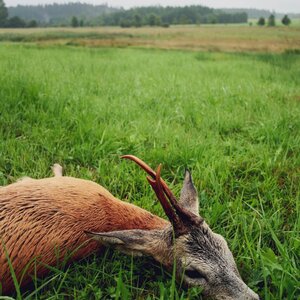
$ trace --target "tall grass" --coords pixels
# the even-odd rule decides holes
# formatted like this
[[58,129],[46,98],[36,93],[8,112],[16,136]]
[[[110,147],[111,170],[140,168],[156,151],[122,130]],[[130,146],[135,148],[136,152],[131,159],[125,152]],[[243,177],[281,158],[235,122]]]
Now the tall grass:
[[[170,184],[175,193],[179,193],[185,167],[190,167],[200,196],[201,214],[214,230],[226,238],[235,257],[242,276],[250,287],[257,291],[263,299],[297,299],[299,295],[299,253],[300,249],[299,230],[300,118],[300,62],[298,54],[235,54],[126,49],[93,49],[66,47],[45,47],[0,44],[0,185],[10,184],[23,175],[39,178],[50,176],[50,167],[55,161],[63,165],[67,175],[93,180],[103,185],[117,197],[134,203],[159,215],[164,215],[141,171],[132,164],[119,160],[121,154],[133,154],[145,159],[153,167],[163,162],[163,175]],[[170,276],[149,258],[131,258],[109,250],[101,255],[95,255],[65,268],[53,268],[49,278],[36,279],[36,287],[28,291],[22,291],[22,296],[34,299],[59,299],[66,297],[81,299],[115,298],[120,299],[198,299],[200,292],[196,288],[187,291],[175,286]]]

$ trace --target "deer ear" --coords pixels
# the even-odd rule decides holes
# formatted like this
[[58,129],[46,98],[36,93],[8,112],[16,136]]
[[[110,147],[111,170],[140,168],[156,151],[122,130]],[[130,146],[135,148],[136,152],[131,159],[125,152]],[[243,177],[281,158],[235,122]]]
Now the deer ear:
[[158,253],[161,253],[163,247],[167,247],[163,240],[163,231],[159,230],[137,230],[129,230],[106,232],[102,232],[98,233],[87,231],[84,232],[90,237],[98,241],[102,244],[106,246],[111,246],[127,254],[131,254],[139,256],[144,255],[149,255],[159,260],[157,256]]
[[185,172],[185,176],[183,184],[183,187],[181,191],[180,198],[180,204],[185,208],[196,215],[199,216],[199,204],[197,191],[194,186],[193,183],[191,174],[187,169]]

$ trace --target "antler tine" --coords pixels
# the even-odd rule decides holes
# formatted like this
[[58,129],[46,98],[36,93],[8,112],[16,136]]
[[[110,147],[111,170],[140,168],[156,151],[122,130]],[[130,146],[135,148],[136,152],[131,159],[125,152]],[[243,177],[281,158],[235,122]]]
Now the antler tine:
[[[120,157],[131,160],[138,164],[141,168],[145,170],[152,178],[147,176],[147,180],[153,189],[163,208],[167,216],[172,223],[178,227],[180,222],[178,217],[172,208],[172,206],[176,205],[177,201],[175,197],[170,190],[165,182],[161,179],[160,175],[161,171],[161,163],[158,167],[156,172],[149,166],[143,161],[135,156],[131,155],[124,155]],[[171,206],[169,202],[166,198],[164,192],[165,192],[167,196],[170,200]]]
[[133,161],[137,164],[144,170],[154,179],[156,178],[156,174],[154,170],[143,161],[135,156],[131,155],[124,155],[120,157],[123,158],[128,159]]
[[[124,155],[120,157],[123,158],[131,160],[138,164],[141,168],[145,170],[153,179],[157,179],[157,175],[155,171],[143,161],[135,156],[131,155]],[[173,207],[178,209],[179,207],[178,203],[176,198],[168,187],[164,180],[159,176],[161,184],[163,189],[170,201]]]
[[161,164],[160,164],[157,169],[156,175],[156,179],[154,180],[147,176],[147,179],[149,183],[153,189],[163,208],[167,216],[176,229],[177,228],[179,227],[180,222],[178,217],[172,208],[165,195],[161,183],[160,172],[161,174]]
[[[170,217],[174,218],[174,214],[178,221],[177,213],[180,218],[184,221],[189,220],[197,224],[201,224],[204,220],[202,218],[195,215],[187,210],[178,203],[176,198],[163,179],[160,178],[160,173],[158,178],[155,171],[143,161],[135,156],[131,155],[125,155],[120,158],[125,158],[133,161],[139,165],[143,169],[155,180],[150,179],[152,178],[147,177],[148,181],[152,187],[161,203],[168,217],[171,221]],[[159,189],[160,197],[158,197],[157,188],[158,184],[161,188]],[[170,202],[170,205],[164,194],[165,193]],[[166,206],[162,201],[168,205],[168,209]],[[176,214],[172,208],[172,207],[175,208]],[[161,200],[163,194],[164,200]]]

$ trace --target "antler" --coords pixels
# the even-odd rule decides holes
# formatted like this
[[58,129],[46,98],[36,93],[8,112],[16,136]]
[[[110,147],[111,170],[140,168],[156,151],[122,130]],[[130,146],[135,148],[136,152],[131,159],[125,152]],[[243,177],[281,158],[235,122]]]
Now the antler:
[[[120,157],[122,158],[130,159],[136,163],[150,175],[153,179],[147,177],[148,181],[155,192],[166,214],[174,227],[175,231],[183,233],[187,231],[186,225],[191,224],[199,225],[203,223],[203,219],[201,217],[197,216],[186,209],[180,205],[170,189],[165,182],[160,176],[161,169],[161,165],[159,165],[156,172],[151,169],[147,164],[140,159],[132,155],[125,155]],[[166,199],[166,195],[169,200]]]
[[163,208],[167,216],[173,225],[175,232],[180,232],[181,234],[184,230],[179,218],[174,211],[172,207],[166,198],[162,184],[162,180],[160,176],[161,170],[161,164],[160,164],[157,169],[155,180],[154,180],[147,176],[147,179],[149,183],[153,189]]

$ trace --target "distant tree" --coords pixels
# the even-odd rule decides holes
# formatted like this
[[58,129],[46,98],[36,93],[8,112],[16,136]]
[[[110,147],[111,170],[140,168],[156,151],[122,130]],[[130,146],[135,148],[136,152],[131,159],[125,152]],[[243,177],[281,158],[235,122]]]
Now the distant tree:
[[8,11],[3,0],[0,0],[0,27],[5,27],[7,21],[8,15]]
[[157,15],[155,18],[155,24],[156,26],[160,26],[161,24],[161,17]]
[[150,14],[149,19],[149,25],[151,26],[155,26],[156,24],[156,17],[158,17],[154,14]]
[[141,27],[142,25],[142,18],[139,14],[135,14],[134,17],[134,26],[137,27]]
[[284,17],[282,19],[282,24],[286,26],[290,25],[291,21],[289,17],[287,16],[289,15],[284,15]]
[[84,20],[81,19],[79,23],[79,26],[82,27],[84,26]]
[[260,17],[257,23],[259,26],[264,26],[265,24],[265,18],[264,17]]
[[208,22],[212,24],[216,24],[217,22],[217,16],[213,14],[212,14],[208,16]]
[[275,18],[274,14],[271,14],[268,19],[268,26],[275,26],[276,25],[275,22]]
[[32,28],[34,28],[38,26],[38,24],[36,20],[32,20],[27,23],[27,27]]
[[79,22],[76,16],[73,16],[71,20],[71,23],[72,27],[78,27],[79,26]]
[[24,20],[17,16],[15,16],[13,17],[9,19],[8,18],[7,24],[6,26],[10,28],[22,28],[26,27],[26,22]]
[[183,15],[182,14],[179,18],[179,23],[182,24],[187,24],[191,23],[191,20],[187,17],[189,16]]
[[132,26],[131,22],[127,19],[122,19],[120,22],[120,26],[124,28],[127,28]]

